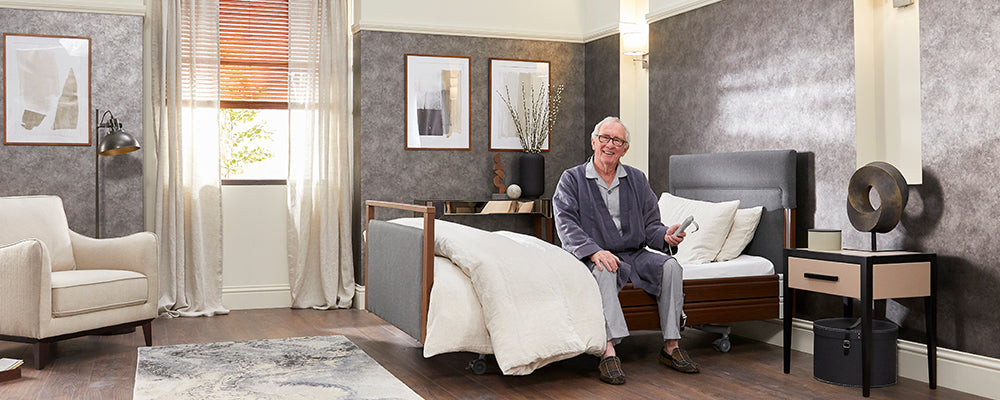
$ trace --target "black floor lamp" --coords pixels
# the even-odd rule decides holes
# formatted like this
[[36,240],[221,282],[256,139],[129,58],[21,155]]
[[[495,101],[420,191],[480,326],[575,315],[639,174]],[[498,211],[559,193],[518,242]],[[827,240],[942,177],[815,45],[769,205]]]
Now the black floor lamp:
[[[98,140],[95,158],[95,184],[96,190],[95,197],[96,237],[101,238],[101,216],[100,199],[101,195],[100,174],[100,161],[98,156],[111,156],[128,153],[134,151],[139,150],[140,146],[136,138],[130,134],[122,130],[122,126],[109,110],[105,112],[102,118],[100,111],[95,109],[99,121],[96,127],[96,131],[95,135]],[[102,138],[100,135],[100,128],[109,128],[111,131]],[[109,117],[106,122],[103,117]]]

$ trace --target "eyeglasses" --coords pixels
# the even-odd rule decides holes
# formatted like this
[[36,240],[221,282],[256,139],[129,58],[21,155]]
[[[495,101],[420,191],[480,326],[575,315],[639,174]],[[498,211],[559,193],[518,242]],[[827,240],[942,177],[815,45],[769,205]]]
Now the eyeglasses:
[[610,141],[615,145],[620,147],[624,146],[629,143],[624,140],[619,138],[606,135],[597,135],[598,142],[606,144]]

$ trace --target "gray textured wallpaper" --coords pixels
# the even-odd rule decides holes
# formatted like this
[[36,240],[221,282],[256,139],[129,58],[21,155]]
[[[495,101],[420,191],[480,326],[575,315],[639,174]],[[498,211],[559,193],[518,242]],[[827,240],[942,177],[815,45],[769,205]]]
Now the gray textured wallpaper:
[[[0,8],[0,31],[8,33],[90,37],[91,46],[91,109],[110,110],[127,131],[141,140],[143,119],[142,110],[142,42],[143,18],[139,16],[40,11]],[[82,234],[93,236],[95,232],[95,152],[97,140],[92,138],[92,146],[48,146],[0,145],[0,196],[39,194],[59,195],[63,200],[70,228]],[[142,150],[111,157],[102,157],[102,230],[105,237],[118,236],[143,230],[142,205]],[[90,133],[93,137],[96,116],[92,115]],[[0,127],[5,122],[0,117]]]
[[[723,1],[650,24],[650,178],[654,191],[659,193],[668,189],[668,159],[671,154],[682,154],[777,149],[793,149],[800,152],[796,242],[805,245],[805,230],[809,228],[841,229],[847,245],[861,246],[865,237],[851,227],[846,215],[846,186],[855,168],[855,127],[853,2],[849,0],[824,1],[759,0],[755,1]],[[836,316],[827,312],[837,303],[833,296],[805,294],[797,299],[797,317]]]
[[[507,184],[512,183],[517,175],[516,160],[521,151],[489,151],[488,139],[489,117],[489,58],[550,61],[551,84],[565,84],[560,113],[550,139],[550,151],[545,153],[545,197],[550,197],[562,171],[585,160],[590,145],[584,135],[585,53],[583,44],[543,41],[369,31],[362,30],[355,35],[359,75],[355,89],[359,113],[355,116],[356,140],[360,147],[359,158],[360,200],[383,200],[410,203],[417,199],[481,200],[489,198],[493,190],[493,156],[499,153],[507,175]],[[471,56],[471,150],[405,150],[404,54]],[[489,230],[505,229],[533,233],[533,226],[529,218],[490,217],[457,217],[457,221]]]
[[[920,5],[922,143],[923,147],[923,184],[912,188],[903,224],[907,248],[937,253],[939,262],[939,295],[938,332],[940,346],[993,357],[1000,357],[1000,341],[996,340],[1000,324],[1000,315],[994,311],[1000,295],[1000,222],[992,216],[1000,206],[1000,186],[996,184],[1000,162],[1000,134],[996,131],[1000,123],[1000,42],[1000,2],[961,0],[921,0]],[[916,301],[901,301],[905,310],[922,310],[921,304]],[[919,312],[907,316],[908,324],[921,329]]]
[[[763,0],[750,2],[727,0],[651,24],[650,47],[651,180],[656,191],[667,188],[667,157],[672,154],[790,148],[800,151],[799,229],[815,228],[842,229],[846,246],[865,246],[867,236],[854,230],[846,218],[846,186],[855,167],[853,29],[852,1]],[[879,236],[879,244],[939,254],[938,333],[940,347],[1000,358],[1000,342],[993,340],[1000,326],[1000,315],[992,311],[1000,294],[1000,255],[996,246],[1000,224],[988,214],[998,207],[1000,190],[994,182],[1000,162],[1000,96],[1000,43],[1000,2],[924,0],[920,3],[922,108],[923,185],[912,186],[903,221],[893,232]],[[919,299],[899,299],[877,304],[878,312],[903,325],[902,338],[924,343],[924,306]],[[796,299],[797,315],[812,319],[839,314],[839,299],[823,295],[805,295]]]
[[[838,229],[850,226],[846,214],[846,185],[854,170],[855,148],[854,114],[853,5],[850,0],[822,1],[769,0],[765,1],[725,1],[650,24],[650,179],[655,192],[667,190],[668,157],[673,154],[681,154],[790,148],[800,152],[799,226]],[[845,230],[845,240],[859,240]]]
[[585,139],[589,138],[590,130],[605,117],[619,115],[620,109],[620,90],[619,35],[614,35],[592,41],[585,44],[586,59],[585,108],[585,126],[587,131],[583,133]]

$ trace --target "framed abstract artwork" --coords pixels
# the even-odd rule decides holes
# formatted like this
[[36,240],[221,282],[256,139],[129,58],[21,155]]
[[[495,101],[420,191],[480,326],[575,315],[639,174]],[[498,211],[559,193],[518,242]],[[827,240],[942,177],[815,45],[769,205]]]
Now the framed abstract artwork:
[[4,38],[4,143],[18,145],[76,145],[87,146],[91,145],[90,115],[90,38],[80,37],[47,36],[5,33]]
[[405,102],[406,106],[405,139],[405,149],[452,150],[471,150],[470,118],[470,57],[405,54]]
[[[549,61],[512,60],[508,59],[490,58],[489,150],[524,150],[511,110],[519,113],[520,123],[533,126],[521,126],[525,130],[538,129],[537,124],[549,124],[546,118],[549,98]],[[546,137],[540,145],[531,146],[544,151],[549,151],[549,141]]]

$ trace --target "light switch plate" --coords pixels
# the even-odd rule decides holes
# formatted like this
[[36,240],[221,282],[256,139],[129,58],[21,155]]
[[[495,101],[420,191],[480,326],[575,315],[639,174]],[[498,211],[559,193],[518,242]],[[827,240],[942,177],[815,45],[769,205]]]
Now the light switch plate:
[[896,8],[905,7],[913,4],[914,0],[893,0],[893,6]]

